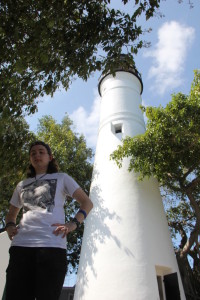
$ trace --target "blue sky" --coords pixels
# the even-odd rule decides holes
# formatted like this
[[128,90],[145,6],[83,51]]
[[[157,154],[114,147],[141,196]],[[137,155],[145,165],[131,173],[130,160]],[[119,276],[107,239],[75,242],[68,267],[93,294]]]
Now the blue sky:
[[[179,92],[189,94],[191,83],[193,79],[193,69],[200,69],[200,57],[199,53],[200,45],[200,20],[199,16],[200,8],[200,4],[199,0],[193,0],[194,8],[191,9],[187,0],[180,4],[175,0],[161,1],[161,11],[165,16],[161,18],[156,17],[147,22],[142,17],[140,21],[143,29],[151,27],[152,31],[144,35],[144,39],[151,42],[151,47],[142,49],[135,58],[136,66],[142,77],[144,88],[142,96],[143,104],[155,106],[161,105],[165,106],[171,99],[171,94]],[[26,118],[31,130],[36,131],[38,123],[38,119],[45,115],[52,115],[60,124],[66,112],[74,122],[74,127],[76,132],[85,134],[88,146],[95,149],[98,129],[100,104],[98,92],[98,80],[101,74],[100,72],[95,72],[86,83],[78,78],[74,81],[67,92],[62,89],[56,92],[53,98],[45,96],[38,105],[38,113]],[[113,0],[112,5],[116,8],[129,12],[133,9],[133,0],[129,1],[128,5],[124,6],[120,0]]]

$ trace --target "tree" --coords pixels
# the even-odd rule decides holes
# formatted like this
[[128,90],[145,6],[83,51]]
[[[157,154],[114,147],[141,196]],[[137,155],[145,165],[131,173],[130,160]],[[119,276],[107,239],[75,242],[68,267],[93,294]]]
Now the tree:
[[[51,146],[52,152],[58,163],[60,168],[60,172],[65,172],[72,176],[78,183],[85,192],[89,194],[89,191],[92,173],[92,166],[91,162],[92,154],[92,150],[86,146],[86,142],[83,136],[81,134],[80,136],[71,129],[72,125],[72,122],[67,115],[63,120],[61,124],[56,123],[56,121],[50,116],[46,116],[39,120],[39,124],[38,129],[37,138],[42,140],[47,143]],[[82,240],[83,228],[83,224],[80,229],[75,231],[68,235],[67,251],[68,255],[68,263],[69,269],[77,269],[79,259]],[[70,220],[71,217],[75,215],[75,214],[78,209],[77,203],[70,198],[67,198],[65,209],[66,222]]]
[[[195,71],[194,81],[191,86],[190,94],[187,96],[181,93],[173,94],[171,102],[167,104],[165,108],[161,107],[155,108],[156,107],[141,108],[145,111],[148,118],[145,134],[140,135],[132,138],[130,137],[125,138],[122,145],[111,155],[120,167],[124,157],[130,157],[129,171],[139,172],[139,179],[141,180],[145,177],[154,176],[159,182],[168,200],[175,204],[168,207],[168,220],[173,234],[179,233],[181,237],[181,242],[176,251],[178,261],[183,277],[183,281],[186,293],[194,295],[198,293],[200,296],[200,267],[200,242],[199,244],[200,231],[200,148],[200,71]],[[187,283],[185,279],[186,273],[190,278],[195,275],[195,279]],[[192,260],[192,264],[187,263],[189,259]]]
[[[34,113],[37,108],[37,99],[45,94],[52,95],[61,84],[66,90],[75,75],[86,80],[93,71],[99,70],[112,71],[119,59],[122,52],[122,47],[126,48],[129,55],[129,59],[132,60],[130,53],[135,53],[145,44],[139,37],[145,32],[136,23],[139,16],[144,13],[147,19],[153,16],[159,6],[160,0],[134,0],[135,10],[130,15],[118,10],[111,8],[110,0],[88,1],[89,0],[30,1],[2,0],[0,4],[0,46],[1,50],[0,57],[0,89],[1,93],[0,114],[20,116],[23,112]],[[129,0],[121,0],[124,6]]]
[[34,138],[34,134],[29,131],[29,126],[22,117],[18,118],[4,118],[0,117],[0,175],[0,226],[4,227],[5,223],[5,216],[7,213],[9,205],[9,201],[12,195],[14,189],[17,183],[23,179],[26,171],[28,158],[28,151],[30,143]]

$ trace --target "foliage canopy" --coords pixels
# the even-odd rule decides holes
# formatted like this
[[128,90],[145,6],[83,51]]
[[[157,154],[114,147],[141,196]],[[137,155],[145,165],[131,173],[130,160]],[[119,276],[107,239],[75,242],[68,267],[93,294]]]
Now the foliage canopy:
[[[142,28],[136,24],[137,18],[144,13],[147,19],[151,17],[159,6],[160,0],[151,0],[133,1],[133,12],[127,14],[117,9],[111,8],[110,0],[89,1],[85,0],[60,0],[24,1],[2,0],[0,4],[0,87],[1,94],[0,113],[9,114],[19,116],[25,111],[29,113],[34,113],[37,107],[38,98],[45,94],[52,95],[58,87],[62,86],[67,89],[72,79],[77,76],[86,80],[93,71],[100,70],[112,70],[120,58],[122,47],[126,47],[130,59],[132,59],[130,53],[137,53],[138,49],[142,47],[143,43],[140,37],[143,32]],[[129,0],[122,0],[122,4],[126,4]]]
[[29,126],[22,117],[18,118],[0,118],[0,176],[0,225],[4,226],[5,215],[8,209],[8,202],[12,195],[14,189],[18,182],[24,178],[24,174],[27,168],[28,154],[29,145],[34,138],[34,134],[29,131]]

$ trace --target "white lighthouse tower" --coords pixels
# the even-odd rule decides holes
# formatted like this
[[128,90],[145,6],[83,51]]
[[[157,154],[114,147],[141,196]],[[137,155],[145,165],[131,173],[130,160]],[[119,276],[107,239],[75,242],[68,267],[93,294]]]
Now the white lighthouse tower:
[[138,182],[136,173],[128,171],[129,160],[125,159],[121,169],[110,159],[110,155],[122,142],[122,138],[129,136],[134,136],[145,132],[145,126],[143,116],[140,109],[142,88],[142,80],[134,67],[125,69],[118,67],[114,78],[110,73],[103,76],[99,83],[99,92],[101,96],[101,107],[99,131],[90,196],[95,206],[87,219],[85,227],[74,300],[183,300],[185,297],[171,240],[157,181],[153,179]]

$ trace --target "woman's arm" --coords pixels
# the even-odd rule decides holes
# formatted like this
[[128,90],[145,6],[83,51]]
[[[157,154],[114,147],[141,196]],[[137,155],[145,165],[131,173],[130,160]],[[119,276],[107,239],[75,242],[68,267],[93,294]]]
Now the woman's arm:
[[[73,197],[80,205],[80,210],[86,211],[85,212],[87,216],[93,207],[93,203],[92,202],[85,192],[80,188],[74,192]],[[82,223],[84,219],[84,215],[82,213],[78,212],[77,213],[75,216],[76,219],[81,223]]]
[[18,214],[20,210],[20,209],[12,205],[10,205],[8,213],[5,219],[6,221],[6,230],[9,238],[11,241],[16,234],[17,234],[16,219]]
[[[84,214],[89,215],[88,214],[91,210],[93,208],[93,204],[92,202],[85,192],[80,188],[79,188],[73,193],[73,197],[80,205],[80,210],[82,210],[86,213],[82,213],[78,211],[76,215],[75,214],[75,219],[79,222],[77,223],[81,223],[83,222],[85,217]],[[62,224],[56,223],[57,224],[52,224],[52,226],[56,226],[56,229],[52,232],[56,235],[62,234],[62,238],[63,238],[70,232],[76,229],[77,228],[77,224],[75,222],[71,221],[70,222],[66,224]]]

